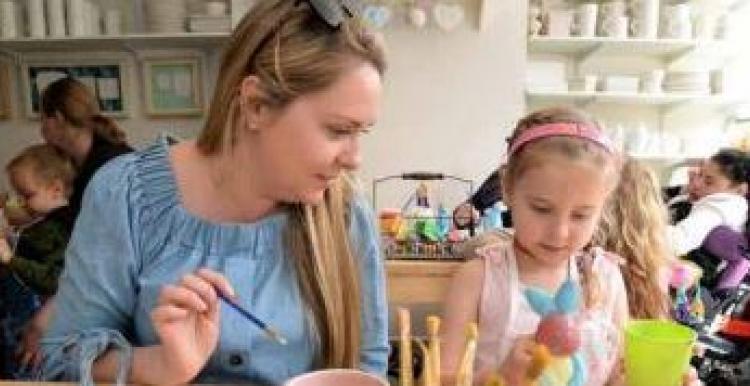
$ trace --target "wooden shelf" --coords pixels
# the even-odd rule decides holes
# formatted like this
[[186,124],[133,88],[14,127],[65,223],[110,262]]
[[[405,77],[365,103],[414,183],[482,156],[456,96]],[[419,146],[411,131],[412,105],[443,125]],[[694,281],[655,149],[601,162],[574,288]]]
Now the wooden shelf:
[[629,153],[628,156],[641,160],[648,161],[667,162],[671,162],[689,160],[696,160],[705,159],[706,155],[675,154],[666,154],[644,153]]
[[723,41],[717,40],[652,39],[621,39],[601,37],[584,38],[580,37],[550,37],[543,36],[530,38],[528,42],[528,52],[534,54],[542,54],[547,53],[579,56],[579,57],[597,54],[620,55],[624,56],[631,55],[639,55],[659,57],[670,59],[684,55],[696,49],[717,53],[723,53],[725,45]]
[[222,48],[229,40],[229,33],[186,33],[162,34],[133,34],[113,36],[105,35],[56,38],[52,37],[44,38],[34,38],[0,39],[0,50],[21,53],[58,51],[62,52],[79,51],[93,51],[131,49],[133,50],[142,49],[184,48],[203,49]]
[[722,95],[707,95],[685,94],[670,93],[654,94],[632,93],[600,92],[556,91],[545,92],[541,91],[527,91],[526,95],[529,102],[575,103],[603,103],[624,104],[647,105],[670,105],[682,103],[698,103],[706,105],[728,105],[739,103],[739,98]]

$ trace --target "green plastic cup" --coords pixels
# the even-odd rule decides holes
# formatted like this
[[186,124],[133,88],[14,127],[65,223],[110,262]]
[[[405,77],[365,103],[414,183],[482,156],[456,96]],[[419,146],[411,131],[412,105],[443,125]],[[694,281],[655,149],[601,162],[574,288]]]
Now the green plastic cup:
[[626,329],[625,366],[627,386],[682,386],[683,375],[687,372],[696,336],[695,332],[689,328],[670,321],[650,320],[637,320],[629,323]]

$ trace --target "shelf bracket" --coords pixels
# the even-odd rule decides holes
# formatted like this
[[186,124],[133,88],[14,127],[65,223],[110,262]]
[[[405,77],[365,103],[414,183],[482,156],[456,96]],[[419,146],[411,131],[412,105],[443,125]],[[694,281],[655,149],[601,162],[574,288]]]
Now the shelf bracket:
[[677,101],[672,103],[666,104],[662,109],[662,115],[672,115],[674,112],[687,104],[687,102],[683,100],[679,101]]
[[576,59],[579,65],[586,62],[592,57],[596,55],[601,51],[603,47],[603,43],[597,43],[591,47],[583,51],[577,55]]
[[686,58],[690,56],[695,52],[696,47],[697,46],[693,45],[689,47],[676,54],[671,56],[667,56],[665,60],[665,64],[667,69],[671,68],[674,64],[682,61]]
[[136,58],[140,57],[139,56],[139,54],[137,50],[127,42],[122,42],[122,45],[123,49],[132,55]]
[[10,60],[15,66],[19,66],[21,61],[21,55],[18,53],[13,51],[2,49],[0,49],[0,56],[3,56]]
[[579,100],[575,103],[579,108],[584,109],[588,108],[589,107],[596,102],[596,97],[592,96],[587,98]]

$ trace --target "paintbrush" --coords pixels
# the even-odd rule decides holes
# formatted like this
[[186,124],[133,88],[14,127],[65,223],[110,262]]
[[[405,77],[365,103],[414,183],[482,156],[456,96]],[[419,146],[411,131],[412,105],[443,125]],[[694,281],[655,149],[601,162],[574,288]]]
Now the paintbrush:
[[238,304],[230,298],[224,295],[221,291],[217,291],[219,298],[246,318],[252,322],[262,330],[263,330],[268,337],[273,340],[282,345],[287,345],[287,340],[274,327],[270,326],[258,318]]

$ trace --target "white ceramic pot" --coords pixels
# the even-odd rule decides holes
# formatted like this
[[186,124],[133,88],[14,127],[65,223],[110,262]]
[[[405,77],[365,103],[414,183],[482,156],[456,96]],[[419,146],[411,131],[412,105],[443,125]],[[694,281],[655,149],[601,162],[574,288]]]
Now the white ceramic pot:
[[389,386],[386,381],[374,375],[357,370],[347,369],[331,369],[325,370],[317,371],[300,375],[284,383],[284,386]]
[[598,9],[598,3],[585,3],[578,6],[576,14],[576,35],[583,37],[593,37],[596,33],[596,29]]
[[11,0],[0,1],[0,36],[4,39],[12,39],[17,37],[18,29],[16,22],[16,9],[15,2]]

